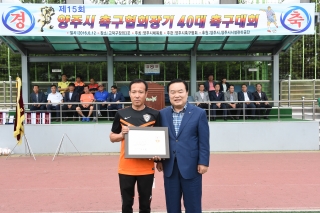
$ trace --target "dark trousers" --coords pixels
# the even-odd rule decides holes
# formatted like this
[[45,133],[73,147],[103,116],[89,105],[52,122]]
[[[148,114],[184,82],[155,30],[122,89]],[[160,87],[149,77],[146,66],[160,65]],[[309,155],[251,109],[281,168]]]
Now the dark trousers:
[[207,103],[201,103],[197,106],[200,108],[204,109],[208,115],[208,109],[209,107]]
[[49,112],[56,111],[56,118],[59,118],[60,116],[60,105],[58,105],[54,106],[50,104],[47,106],[47,109]]
[[[261,104],[257,104],[255,105],[257,109],[257,116],[258,114],[260,118],[261,116],[265,115],[267,118],[267,115],[268,117],[272,108],[273,107],[268,104],[267,105],[264,103],[259,103]],[[265,114],[264,112],[265,110]]]
[[[245,103],[244,105],[246,109],[246,112],[248,108],[249,109],[251,109],[251,116],[253,117],[255,114],[255,110],[256,108],[254,104],[253,103],[247,104]],[[240,106],[238,107],[242,109],[240,110],[238,115],[240,115],[240,111],[243,110],[243,103],[239,103],[241,104],[236,104]],[[245,114],[248,114],[247,111]]]
[[218,108],[218,107],[214,102],[211,106],[211,117],[214,117],[215,119],[216,115],[216,111],[217,109],[221,109],[223,113],[223,117],[225,118],[226,116],[226,109],[225,111],[226,107],[225,104],[221,103],[220,108]]
[[105,102],[103,101],[96,100],[96,102],[100,102],[100,104],[95,104],[96,107],[97,105],[97,110],[103,110],[107,109],[107,105],[106,103],[103,107],[101,103],[101,102]]
[[135,176],[119,174],[119,178],[120,188],[122,200],[122,213],[130,213],[134,212],[132,207],[134,202],[135,183],[137,182],[138,195],[139,201],[139,213],[150,213],[151,211],[152,187],[154,178],[154,174],[146,175]]
[[226,104],[227,114],[230,116],[232,116],[231,110],[232,112],[233,110],[238,117],[240,114],[240,109],[239,109],[241,106],[237,104],[236,103],[236,108],[234,109],[228,104]]
[[71,111],[72,113],[72,115],[74,116],[78,115],[76,113],[76,109],[77,105],[72,105],[71,108],[68,108],[68,104],[66,102],[62,107],[63,113],[63,117],[68,117],[68,113],[69,115]]
[[202,175],[198,174],[195,178],[191,179],[184,179],[181,174],[177,165],[177,161],[175,161],[173,171],[171,176],[169,177],[164,176],[164,181],[166,201],[167,213],[181,213],[181,199],[183,195],[185,211],[187,213],[201,213],[202,211],[201,205],[202,189]]
[[122,108],[122,104],[110,104],[112,105],[108,106],[108,110],[112,110],[112,111],[109,111],[109,116],[111,117],[115,117],[116,112],[114,111],[113,110],[118,110]]
[[32,105],[30,108],[30,111],[35,111],[40,110],[42,111],[46,110],[46,105],[42,104],[44,105],[40,105],[40,107]]

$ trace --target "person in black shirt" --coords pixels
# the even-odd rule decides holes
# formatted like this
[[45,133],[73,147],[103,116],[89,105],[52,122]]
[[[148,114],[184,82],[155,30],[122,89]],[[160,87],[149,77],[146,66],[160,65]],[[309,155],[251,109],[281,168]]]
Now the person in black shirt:
[[[159,118],[159,111],[153,109],[148,107],[144,104],[147,96],[148,85],[144,80],[138,79],[130,82],[129,93],[132,104],[132,106],[117,111],[115,117],[110,135],[110,142],[117,142],[121,141],[121,147],[119,165],[118,169],[120,188],[122,200],[122,213],[132,213],[133,211],[132,207],[134,202],[134,198],[135,184],[137,183],[139,202],[139,213],[151,213],[151,208],[152,188],[154,177],[154,161],[149,159],[131,159],[125,158],[125,147],[124,136],[128,133],[129,129],[128,126],[136,126],[147,127],[158,126],[160,125]],[[162,160],[158,157],[154,157],[154,160]]]

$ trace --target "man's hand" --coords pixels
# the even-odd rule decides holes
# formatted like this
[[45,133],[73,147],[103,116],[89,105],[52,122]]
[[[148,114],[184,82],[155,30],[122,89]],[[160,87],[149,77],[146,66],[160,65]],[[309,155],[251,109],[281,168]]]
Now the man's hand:
[[115,102],[121,102],[119,100]]
[[68,105],[69,110],[72,106],[73,105]]
[[254,103],[257,105],[260,105],[260,103],[258,102]]
[[236,105],[234,104],[230,104],[230,105],[232,108],[236,108]]
[[216,104],[218,107],[219,109],[221,107],[221,103],[216,103]]
[[269,105],[269,103],[267,102],[265,102],[265,105]]
[[111,106],[111,104],[108,104],[108,106]]
[[197,107],[200,103],[198,102],[196,103]]
[[198,173],[203,174],[207,172],[208,168],[207,166],[202,165],[198,165]]
[[163,166],[162,162],[158,162],[156,166],[157,170],[160,172],[164,171],[163,170]]
[[[154,156],[152,159],[155,161],[161,161],[161,157],[157,156]],[[150,158],[150,160],[151,160],[151,159]]]

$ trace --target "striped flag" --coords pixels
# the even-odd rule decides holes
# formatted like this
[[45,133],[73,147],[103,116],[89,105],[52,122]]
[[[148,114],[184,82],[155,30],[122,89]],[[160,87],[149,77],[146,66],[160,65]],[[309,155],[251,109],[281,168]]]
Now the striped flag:
[[24,106],[22,94],[22,85],[21,80],[18,76],[16,79],[17,96],[16,107],[16,117],[14,125],[14,137],[16,137],[18,145],[19,144],[21,144],[21,140],[22,136],[24,133],[24,118],[25,120],[24,111]]

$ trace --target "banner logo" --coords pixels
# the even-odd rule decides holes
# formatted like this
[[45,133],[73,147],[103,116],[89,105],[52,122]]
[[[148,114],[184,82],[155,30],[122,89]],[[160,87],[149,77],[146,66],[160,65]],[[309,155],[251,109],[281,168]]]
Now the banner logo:
[[301,33],[309,29],[310,25],[311,25],[312,19],[311,15],[307,12],[307,10],[302,7],[298,6],[293,6],[284,14],[282,13],[280,17],[280,20],[283,27],[288,30],[294,33]]
[[26,9],[24,7],[18,6],[12,6],[14,7],[10,7],[10,11],[6,13],[4,12],[2,15],[2,21],[4,26],[9,30],[17,34],[25,34],[29,32],[34,28],[35,24],[35,19],[33,15]]

